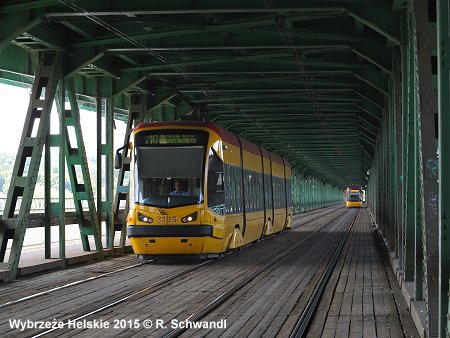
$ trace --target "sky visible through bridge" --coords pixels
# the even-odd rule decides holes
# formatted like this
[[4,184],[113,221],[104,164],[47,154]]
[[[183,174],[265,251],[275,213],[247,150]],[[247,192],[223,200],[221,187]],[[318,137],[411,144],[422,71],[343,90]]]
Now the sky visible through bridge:
[[[20,140],[21,135],[29,101],[29,88],[23,88],[2,84],[0,84],[0,91],[3,95],[0,95],[0,153],[16,154]],[[97,149],[96,146],[96,113],[91,111],[80,110],[80,117],[86,151],[88,157],[95,157]],[[114,149],[122,146],[126,126],[124,122],[115,120],[116,128],[114,131]],[[58,131],[58,117],[56,113],[56,107],[54,103],[51,116],[51,133],[55,135]]]

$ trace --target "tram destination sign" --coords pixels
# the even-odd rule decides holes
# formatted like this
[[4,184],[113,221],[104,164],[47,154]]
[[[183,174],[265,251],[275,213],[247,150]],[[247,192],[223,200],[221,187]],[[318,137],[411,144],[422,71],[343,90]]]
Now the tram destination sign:
[[149,145],[163,145],[194,144],[198,144],[200,140],[199,139],[198,135],[192,134],[152,134],[154,135],[149,135],[145,137],[144,144]]

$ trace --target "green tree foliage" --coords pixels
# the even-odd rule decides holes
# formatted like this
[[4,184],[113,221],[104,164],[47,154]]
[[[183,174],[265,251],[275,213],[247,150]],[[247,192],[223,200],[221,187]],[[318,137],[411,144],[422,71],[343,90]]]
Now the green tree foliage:
[[[0,197],[5,197],[9,188],[10,182],[15,161],[15,155],[4,153],[0,153]],[[52,197],[57,197],[59,189],[59,160],[57,156],[52,156],[51,161],[50,182],[52,193]],[[45,190],[44,186],[45,180],[44,162],[42,158],[38,175],[36,182],[36,186],[34,196],[36,198],[44,198]],[[96,157],[87,157],[88,164],[94,196],[96,195],[97,189],[97,172]],[[66,196],[68,198],[72,198],[72,189],[66,166],[66,180],[65,184]],[[117,182],[118,170],[114,170],[114,182]],[[105,176],[102,179],[102,184],[105,185]]]

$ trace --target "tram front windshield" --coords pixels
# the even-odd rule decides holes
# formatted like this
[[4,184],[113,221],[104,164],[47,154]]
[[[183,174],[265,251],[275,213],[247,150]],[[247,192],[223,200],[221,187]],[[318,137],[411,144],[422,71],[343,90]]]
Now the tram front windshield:
[[354,202],[356,201],[360,201],[362,200],[361,195],[359,192],[357,193],[350,193],[348,197],[348,201]]
[[136,146],[134,150],[134,202],[143,205],[159,207],[173,207],[201,203],[203,202],[203,186],[202,181],[204,164],[206,136],[201,133],[182,134],[178,133],[147,133],[136,136]]

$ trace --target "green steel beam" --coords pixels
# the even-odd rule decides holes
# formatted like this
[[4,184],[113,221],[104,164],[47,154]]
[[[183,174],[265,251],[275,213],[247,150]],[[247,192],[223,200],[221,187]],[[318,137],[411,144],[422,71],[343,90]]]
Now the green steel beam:
[[4,16],[0,18],[0,22],[3,27],[5,27],[6,31],[3,31],[0,37],[0,54],[10,45],[11,41],[22,35],[25,32],[37,26],[43,22],[43,18],[38,18],[32,19],[29,13],[25,12],[20,12],[13,15],[12,14]]
[[448,1],[442,0],[437,0],[437,46],[438,90],[439,128],[439,319],[438,321],[439,329],[438,333],[439,337],[446,337],[450,333],[449,300],[450,255],[450,178],[448,174],[450,171],[450,138],[445,136],[450,128],[450,22],[450,7]]
[[414,281],[415,259],[415,208],[414,204],[415,196],[415,180],[414,176],[415,166],[415,153],[414,122],[416,114],[415,99],[415,94],[414,51],[412,47],[412,40],[413,38],[411,30],[411,19],[409,11],[404,11],[404,23],[403,27],[404,33],[403,37],[404,41],[402,52],[402,65],[404,73],[403,92],[403,119],[404,123],[403,128],[404,133],[403,140],[403,146],[404,150],[403,155],[403,163],[404,205],[405,203],[403,237],[404,249],[403,256],[404,254],[403,279],[406,281]]
[[[229,32],[238,29],[247,29],[264,26],[272,25],[273,23],[272,19],[270,18],[261,17],[256,19],[236,20],[228,22],[224,24],[212,26],[199,26],[192,29],[174,30],[172,29],[155,32],[133,34],[129,34],[128,38],[138,42],[141,41],[146,41],[177,36],[177,37],[208,33],[214,33]],[[105,45],[115,44],[124,42],[123,37],[109,36],[111,37],[100,38],[94,39],[96,40],[85,39],[85,41],[77,42],[72,44],[73,47],[83,47]],[[67,18],[72,15],[63,15],[66,13],[56,13],[52,14],[47,14],[47,17],[55,20]],[[305,16],[291,15],[287,18],[293,19],[297,18],[300,20],[306,17]],[[73,12],[71,14],[75,14],[78,12]]]
[[[59,132],[57,135],[49,134],[45,146],[46,153],[45,156],[45,198],[45,233],[46,237],[45,246],[45,259],[52,258],[51,251],[52,242],[51,241],[51,217],[56,216],[58,220],[59,244],[59,259],[63,260],[63,266],[65,266],[66,251],[65,232],[65,225],[66,218],[65,205],[66,155],[66,151],[63,140],[66,140],[66,129],[64,123],[64,116],[59,113]],[[51,147],[58,149],[58,179],[59,187],[64,187],[59,189],[58,202],[52,202],[51,197],[50,185],[51,181]],[[56,95],[57,103],[61,108],[65,103],[65,85],[63,81],[59,81],[58,89]]]
[[202,60],[198,60],[185,62],[175,62],[160,64],[160,61],[158,64],[150,63],[152,64],[134,66],[132,67],[125,67],[121,70],[125,73],[138,71],[141,72],[149,72],[161,70],[169,68],[173,68],[178,69],[179,75],[184,76],[184,71],[180,69],[183,69],[187,67],[198,66],[212,65],[229,63],[252,62],[263,59],[281,57],[287,55],[282,53],[260,53],[260,54],[237,57],[225,58],[225,57],[220,59],[208,58]]
[[[300,7],[296,1],[284,0],[276,2],[278,7],[288,10],[282,14],[292,45],[303,50],[305,71],[300,73],[291,67],[296,65],[285,52],[288,47],[280,42],[279,32],[274,29],[272,18],[267,14],[274,9],[266,8],[260,1],[216,3],[181,1],[171,5],[164,3],[154,4],[150,11],[147,4],[139,2],[126,3],[114,1],[77,4],[101,16],[123,35],[114,37],[116,42],[110,41],[106,30],[95,32],[96,23],[87,20],[77,8],[64,5],[61,1],[56,2],[34,1],[19,7],[12,3],[7,3],[6,13],[13,13],[20,8],[30,17],[19,20],[19,26],[24,26],[35,17],[45,17],[45,22],[16,38],[26,48],[40,48],[34,42],[41,41],[49,48],[62,48],[75,54],[66,62],[65,73],[69,76],[77,72],[75,87],[80,94],[96,96],[96,81],[101,81],[103,89],[112,83],[114,102],[125,108],[124,96],[129,93],[154,94],[150,115],[159,120],[174,119],[191,112],[196,104],[208,104],[207,119],[217,121],[226,126],[243,120],[256,119],[256,124],[274,126],[258,135],[249,130],[242,134],[261,142],[270,141],[273,150],[282,151],[288,141],[288,149],[283,153],[290,159],[301,158],[297,165],[308,162],[297,149],[302,149],[308,157],[313,156],[305,146],[307,137],[315,141],[317,152],[336,166],[343,167],[329,142],[333,137],[345,152],[352,146],[370,154],[377,139],[383,115],[385,98],[388,88],[392,48],[385,43],[395,44],[395,27],[398,15],[385,4],[369,4],[374,7],[368,10],[368,2],[342,1],[335,7],[318,6],[316,1],[305,0]],[[264,89],[264,85],[280,89],[276,95],[262,92],[263,99],[242,99],[239,95],[256,97],[257,92],[249,93],[246,89]],[[315,78],[308,83],[314,87],[309,93],[287,90],[305,87],[298,75]],[[322,141],[320,137],[321,131],[317,116],[323,116],[331,134]],[[367,166],[371,156],[358,160],[351,151],[351,168]],[[294,132],[288,123],[304,124],[296,130],[304,133],[304,138],[286,138]],[[318,96],[321,111],[317,111],[315,105],[300,101],[310,98],[311,93]],[[139,11],[142,23],[130,22],[124,14]],[[267,59],[268,50],[278,53],[273,65],[260,62]],[[161,70],[139,71],[139,65],[162,66]],[[330,169],[324,173],[335,181],[342,175],[340,167],[337,175]],[[46,28],[59,26],[52,37],[46,38]],[[334,131],[333,123],[334,119],[341,119],[342,125],[339,131]],[[354,22],[366,27],[366,34],[361,30],[354,31]],[[11,53],[9,70],[15,69],[14,54]],[[326,18],[330,23],[329,27],[322,26],[319,20]],[[355,122],[355,117],[361,122],[358,126],[345,120],[349,117]],[[123,111],[116,111],[117,118],[127,119]],[[238,20],[230,20],[232,13],[241,13]],[[166,87],[166,94],[161,96],[156,89]],[[95,109],[95,101],[85,103],[91,110]],[[345,71],[322,69],[329,66],[338,69],[344,67]],[[212,92],[229,89],[243,91],[239,92]],[[209,65],[211,58],[222,65]],[[332,22],[346,22],[341,26],[333,26]],[[133,69],[130,73],[121,71],[127,67]],[[109,97],[105,90],[99,97]],[[308,30],[298,28],[307,23]],[[199,91],[182,93],[183,89]],[[348,71],[353,67],[359,68],[356,72]],[[334,89],[345,89],[344,94]],[[248,124],[243,124],[240,129],[245,129]],[[81,47],[84,42],[92,45]],[[34,41],[27,44],[28,37]],[[310,131],[303,131],[307,125]],[[241,62],[251,58],[251,62]],[[217,21],[211,25],[212,18]]]
[[419,143],[422,147],[422,158],[419,164],[422,169],[422,180],[421,184],[423,188],[421,192],[422,197],[420,208],[423,219],[424,274],[425,278],[424,295],[427,308],[426,334],[431,337],[438,335],[438,313],[439,287],[438,283],[439,271],[439,244],[436,240],[439,235],[438,203],[439,197],[437,145],[436,125],[437,117],[437,94],[433,87],[433,73],[432,69],[433,51],[437,48],[436,33],[436,27],[434,23],[429,21],[428,8],[431,4],[415,0],[415,8],[417,27],[419,78],[421,110],[420,111],[421,131]]
[[[153,51],[197,51],[234,50],[256,50],[260,49],[271,50],[288,49],[293,48],[300,51],[304,54],[310,54],[312,50],[316,53],[324,53],[332,51],[337,51],[348,50],[373,65],[377,67],[386,73],[391,75],[391,71],[388,65],[384,64],[384,61],[376,60],[377,55],[368,55],[368,53],[362,49],[348,45],[327,44],[317,45],[297,45],[287,46],[283,44],[267,44],[262,45],[253,43],[250,41],[245,44],[239,45],[233,44],[224,46],[223,44],[203,46],[188,45],[182,47],[178,44],[174,46],[155,47],[150,48]],[[106,53],[116,55],[125,55],[141,53],[148,53],[148,48],[108,48]]]
[[[48,122],[60,75],[60,57],[57,53],[49,55],[39,55],[39,63],[30,96],[30,100],[19,147],[15,163],[0,225],[0,268],[10,271],[9,279],[16,279],[20,258],[33,196],[45,141],[48,140],[49,128],[50,123]],[[3,262],[5,256],[8,239],[13,239],[8,262]],[[21,202],[17,216],[15,212],[20,198]]]
[[25,11],[42,7],[48,6],[59,3],[59,1],[55,0],[36,0],[34,1],[28,1],[21,3],[3,4],[1,8],[0,9],[0,14],[5,14],[18,12]]
[[[64,128],[66,128],[66,139],[64,140],[67,165],[70,180],[76,209],[78,215],[77,219],[79,227],[83,249],[85,251],[90,251],[90,245],[88,236],[93,236],[95,244],[96,250],[100,252],[104,249],[101,240],[101,231],[97,216],[88,164],[87,161],[84,142],[81,128],[78,103],[76,99],[73,79],[69,79],[66,83],[66,92],[71,109],[67,109],[63,106],[58,107],[58,113],[64,116]],[[84,219],[83,201],[86,201],[88,206],[88,218]],[[75,135],[75,140],[69,138],[69,129],[72,129]]]

